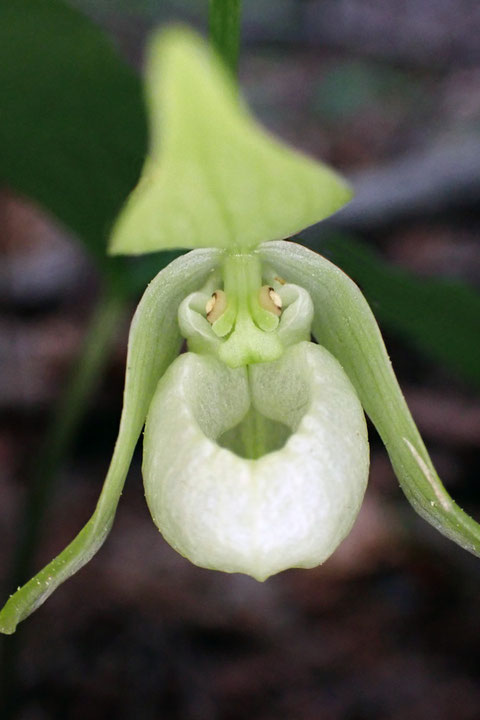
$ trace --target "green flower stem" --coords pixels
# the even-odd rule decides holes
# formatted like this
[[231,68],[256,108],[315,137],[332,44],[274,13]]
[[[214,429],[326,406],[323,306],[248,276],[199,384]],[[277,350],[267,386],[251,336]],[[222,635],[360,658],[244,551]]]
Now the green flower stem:
[[228,68],[236,75],[238,62],[241,15],[241,6],[242,0],[210,0],[209,5],[209,32],[211,41]]
[[[52,419],[40,456],[36,461],[23,516],[17,524],[22,534],[19,540],[8,585],[13,589],[26,580],[31,572],[35,552],[41,532],[41,525],[50,499],[54,491],[59,468],[67,456],[77,429],[108,359],[113,339],[125,309],[125,303],[114,293],[107,289],[96,307],[83,346],[69,381]],[[18,636],[4,645],[2,678],[4,709],[7,718],[14,701],[17,673],[16,668],[19,645]]]

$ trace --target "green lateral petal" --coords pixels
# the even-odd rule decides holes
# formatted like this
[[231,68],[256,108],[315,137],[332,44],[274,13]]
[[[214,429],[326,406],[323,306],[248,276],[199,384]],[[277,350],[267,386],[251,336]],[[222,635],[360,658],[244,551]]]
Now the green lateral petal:
[[218,247],[246,251],[265,241],[287,237],[333,213],[350,199],[351,193],[346,183],[327,167],[306,157],[273,138],[255,121],[237,95],[232,80],[215,55],[201,39],[186,29],[174,28],[154,36],[147,54],[146,93],[150,117],[150,151],[139,184],[130,197],[113,230],[110,249],[113,254],[136,254],[171,248]]
[[14,632],[18,623],[24,619],[43,603],[56,588],[89,561],[102,545],[111,528],[120,496],[138,438],[145,420],[150,402],[159,379],[179,351],[181,340],[177,322],[177,309],[183,297],[204,282],[208,274],[218,261],[219,253],[214,250],[204,250],[190,253],[176,260],[158,274],[148,287],[134,315],[129,336],[124,401],[118,437],[110,466],[95,512],[85,526],[67,548],[26,584],[10,597],[0,614],[0,632],[10,634]]
[[439,531],[474,554],[480,555],[480,525],[458,507],[447,492],[437,474],[409,411],[391,366],[377,323],[364,297],[353,281],[334,265],[319,255],[301,246],[287,242],[267,243],[260,248],[260,257],[288,280],[303,286],[310,293],[315,309],[313,332],[318,342],[329,350],[342,364],[357,392],[364,408],[376,427],[386,447],[401,487],[415,510]]

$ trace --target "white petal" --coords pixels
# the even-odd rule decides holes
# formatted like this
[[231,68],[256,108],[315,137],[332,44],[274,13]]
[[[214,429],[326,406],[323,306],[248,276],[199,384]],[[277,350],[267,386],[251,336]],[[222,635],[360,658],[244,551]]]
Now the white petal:
[[[151,405],[146,425],[143,468],[146,497],[154,520],[167,541],[182,554],[199,566],[230,572],[244,572],[260,580],[289,567],[312,567],[324,562],[349,532],[359,510],[367,482],[369,458],[366,427],[362,408],[348,378],[337,361],[322,347],[305,341],[288,349],[279,361],[231,370],[214,358],[189,353],[178,358],[160,382]],[[216,439],[243,419],[251,403],[265,416],[288,425],[292,432],[284,447],[255,460],[244,459],[217,444]]]

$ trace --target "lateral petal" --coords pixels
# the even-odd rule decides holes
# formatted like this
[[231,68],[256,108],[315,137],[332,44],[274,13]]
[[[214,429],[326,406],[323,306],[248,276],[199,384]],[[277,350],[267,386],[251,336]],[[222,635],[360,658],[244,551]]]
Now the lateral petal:
[[449,495],[438,476],[406,403],[390,363],[377,322],[367,302],[356,284],[337,267],[315,252],[292,242],[271,242],[260,247],[259,252],[263,260],[272,266],[290,282],[301,284],[310,294],[315,310],[312,330],[316,339],[333,354],[342,365],[355,388],[365,410],[382,438],[403,491],[416,511],[440,532],[470,552],[480,556],[480,525],[459,507]]

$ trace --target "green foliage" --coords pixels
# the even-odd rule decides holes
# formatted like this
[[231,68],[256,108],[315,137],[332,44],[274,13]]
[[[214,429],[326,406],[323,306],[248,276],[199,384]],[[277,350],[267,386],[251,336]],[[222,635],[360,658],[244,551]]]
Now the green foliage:
[[324,74],[318,83],[313,101],[314,109],[321,117],[322,122],[326,122],[334,126],[350,122],[361,113],[371,113],[373,108],[381,104],[398,107],[399,102],[403,105],[425,100],[417,81],[405,72],[381,64],[359,60],[336,62],[331,69]]
[[82,14],[60,0],[4,0],[0,5],[0,85],[2,100],[0,116],[0,181],[22,195],[31,198],[68,228],[91,252],[119,295],[137,295],[158,271],[175,257],[176,253],[166,253],[134,263],[106,258],[106,242],[114,220],[123,202],[139,177],[147,146],[146,120],[140,80],[133,70],[124,62],[103,31]]
[[459,280],[444,278],[421,277],[382,261],[379,256],[366,245],[353,238],[336,235],[329,240],[320,243],[316,248],[323,253],[355,279],[360,286],[381,324],[432,359],[440,362],[475,387],[480,388],[480,293]]
[[3,182],[21,194],[34,199],[77,235],[101,261],[105,255],[106,237],[123,201],[138,177],[146,150],[146,125],[139,79],[120,57],[102,31],[81,14],[59,0],[4,0],[0,5],[0,83],[2,98],[2,111],[0,115],[0,176]]

